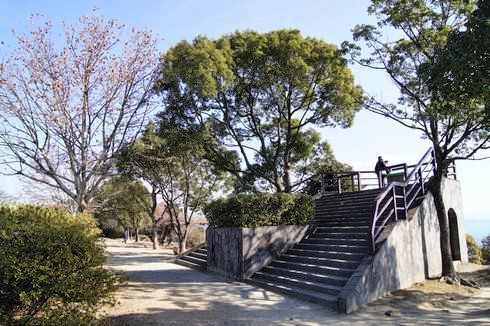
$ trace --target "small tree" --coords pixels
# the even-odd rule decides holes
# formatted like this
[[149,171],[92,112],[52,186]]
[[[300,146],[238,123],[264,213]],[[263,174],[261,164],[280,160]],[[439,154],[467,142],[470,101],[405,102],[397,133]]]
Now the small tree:
[[490,235],[489,235],[482,240],[481,253],[483,264],[490,265]]
[[139,231],[145,222],[149,220],[149,213],[151,209],[151,205],[150,194],[143,184],[139,181],[133,180],[123,177],[113,177],[110,181],[105,183],[101,190],[96,197],[96,212],[95,217],[100,220],[116,219],[121,226],[125,228],[130,228],[134,230],[136,243],[139,241]]
[[483,262],[482,253],[482,249],[478,243],[471,235],[467,234],[466,236],[466,240],[468,251],[468,258],[470,263],[478,264],[482,264]]
[[184,41],[169,50],[163,58],[159,86],[166,108],[162,114],[189,128],[207,128],[210,134],[206,157],[216,168],[234,175],[238,182],[237,191],[264,190],[278,192],[289,192],[296,191],[303,187],[311,171],[305,168],[321,154],[324,144],[313,127],[336,126],[349,127],[362,102],[362,90],[355,83],[351,72],[341,54],[335,46],[317,39],[303,37],[298,30],[280,30],[262,34],[255,32],[237,32],[213,41],[200,36],[191,43]]
[[[386,104],[371,96],[364,106],[370,111],[393,120],[404,126],[418,131],[431,142],[434,149],[437,167],[431,188],[437,212],[440,229],[440,238],[442,258],[442,275],[456,280],[456,273],[452,262],[447,213],[443,199],[441,187],[443,178],[446,174],[448,166],[458,159],[475,159],[475,155],[480,150],[488,148],[490,137],[489,131],[488,108],[480,95],[476,96],[461,91],[458,100],[446,97],[446,89],[441,86],[448,76],[438,79],[433,77],[441,70],[437,64],[451,34],[459,32],[465,25],[475,7],[475,1],[445,0],[373,0],[368,12],[378,18],[377,26],[363,25],[354,27],[354,41],[363,42],[372,52],[365,58],[357,44],[344,43],[344,49],[350,53],[354,61],[366,67],[384,70],[401,92],[397,104]],[[396,29],[398,38],[394,41],[386,41],[384,32],[389,29]],[[469,101],[461,101],[463,94]]]
[[[196,131],[191,133],[187,130],[183,131],[172,124],[163,121],[158,129],[151,123],[142,137],[133,145],[125,149],[121,154],[119,165],[120,170],[124,173],[141,179],[149,183],[154,190],[153,194],[160,195],[166,207],[163,213],[168,215],[172,229],[178,238],[179,245],[178,252],[181,253],[186,250],[186,244],[190,229],[191,222],[196,215],[201,214],[203,208],[217,191],[226,192],[226,179],[223,173],[215,172],[209,162],[203,159],[205,152],[204,147],[207,137],[205,131]],[[156,224],[158,220],[154,216],[153,225],[154,234],[156,231]]]
[[138,136],[151,107],[149,97],[153,86],[158,57],[155,41],[150,32],[128,30],[114,21],[95,16],[87,17],[83,16],[76,25],[65,25],[60,42],[56,42],[51,23],[47,21],[27,34],[17,37],[17,48],[11,56],[0,62],[0,146],[3,156],[4,171],[62,191],[76,202],[79,211],[85,211],[100,186],[110,175],[115,153]]

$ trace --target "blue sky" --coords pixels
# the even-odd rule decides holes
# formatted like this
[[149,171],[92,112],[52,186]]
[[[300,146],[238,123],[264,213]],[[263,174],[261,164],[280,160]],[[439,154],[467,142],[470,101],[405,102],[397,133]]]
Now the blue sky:
[[[69,23],[74,21],[81,15],[88,14],[96,7],[99,13],[109,18],[114,18],[125,24],[139,28],[151,29],[161,38],[160,47],[162,51],[183,39],[191,40],[199,34],[215,37],[238,30],[251,29],[263,32],[281,28],[295,28],[301,30],[303,34],[320,38],[339,45],[342,41],[351,39],[350,29],[358,23],[373,23],[373,18],[368,16],[366,11],[369,1],[365,0],[346,1],[342,0],[305,0],[301,1],[281,0],[200,1],[196,0],[165,1],[149,0],[107,0],[66,1],[2,0],[0,4],[0,12],[2,16],[0,22],[0,56],[8,52],[14,45],[11,29],[21,32],[27,29],[29,16],[35,13],[44,14],[57,23],[64,21]],[[322,133],[331,144],[338,159],[351,164],[357,169],[372,169],[377,156],[381,154],[392,163],[405,162],[415,162],[429,146],[418,133],[404,128],[384,119],[367,112],[360,112],[356,118],[354,126],[349,129],[325,129]],[[490,221],[490,212],[487,205],[490,161],[459,162],[458,169],[459,177],[462,183],[465,208],[465,219],[470,220],[483,220]],[[397,91],[386,76],[380,72],[374,72],[358,67],[352,67],[357,81],[368,93],[386,100],[396,99]],[[0,181],[1,188],[15,194],[19,186],[15,179],[2,177]],[[490,223],[486,223],[488,229],[486,233],[490,235]]]

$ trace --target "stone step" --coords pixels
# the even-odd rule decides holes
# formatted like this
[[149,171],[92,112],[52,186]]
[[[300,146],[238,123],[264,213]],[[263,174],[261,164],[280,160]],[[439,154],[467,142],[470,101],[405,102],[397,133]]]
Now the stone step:
[[204,254],[207,256],[207,250],[206,248],[202,248],[195,251],[195,252],[199,253]]
[[[360,261],[365,255],[365,253],[351,252],[346,252],[325,250],[303,249],[295,248],[294,249],[290,249],[287,253],[292,255],[309,257],[326,258],[346,260],[353,261]],[[367,253],[367,247],[365,247],[366,251]],[[330,247],[325,249],[330,249]]]
[[290,271],[305,272],[317,274],[322,275],[334,276],[339,277],[343,277],[347,278],[351,276],[355,269],[348,268],[344,268],[323,266],[319,266],[314,264],[310,264],[298,262],[292,262],[284,261],[277,259],[271,262],[270,267],[276,267],[289,270]]
[[288,276],[284,276],[266,273],[261,271],[253,274],[252,278],[257,280],[264,281],[270,283],[283,285],[294,288],[305,289],[310,290],[324,294],[336,296],[340,293],[341,287],[320,283],[310,281],[302,279],[298,279],[292,278]]
[[299,279],[321,283],[342,287],[345,285],[349,278],[340,276],[316,274],[309,272],[294,270],[286,269],[278,267],[271,266],[267,266],[260,271],[262,272],[272,274],[280,276],[287,276],[295,279]]
[[324,305],[332,309],[337,309],[337,297],[331,295],[319,293],[315,291],[309,291],[304,289],[300,289],[289,286],[276,284],[269,282],[256,279],[248,279],[247,283],[278,293],[293,296],[300,299],[310,302]]
[[328,267],[333,267],[349,269],[354,269],[358,266],[359,262],[355,261],[336,259],[332,259],[312,257],[307,257],[285,254],[278,257],[281,261],[290,262],[302,263]]

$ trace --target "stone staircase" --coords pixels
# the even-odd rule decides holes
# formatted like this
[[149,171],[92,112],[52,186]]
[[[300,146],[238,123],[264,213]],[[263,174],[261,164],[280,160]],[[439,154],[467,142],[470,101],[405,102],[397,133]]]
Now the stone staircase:
[[309,235],[284,254],[276,258],[267,266],[252,275],[249,282],[257,286],[273,291],[295,296],[305,300],[326,305],[336,309],[338,296],[350,277],[359,265],[363,257],[369,255],[369,244],[368,240],[370,221],[372,217],[376,196],[380,193],[379,189],[358,192],[328,195],[316,200],[316,212],[311,227],[313,228]]
[[192,249],[177,257],[174,263],[191,268],[202,271],[207,271],[207,246],[201,246],[194,249]]

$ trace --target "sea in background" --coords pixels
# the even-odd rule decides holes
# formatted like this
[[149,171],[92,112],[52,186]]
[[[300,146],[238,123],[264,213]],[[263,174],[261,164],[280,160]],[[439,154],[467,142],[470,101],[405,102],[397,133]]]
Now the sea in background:
[[483,220],[475,219],[465,219],[464,221],[464,225],[466,234],[470,234],[471,235],[478,241],[480,241],[487,236],[490,236],[490,219]]

